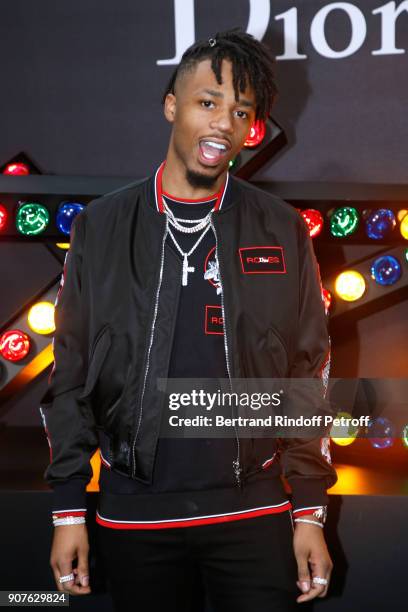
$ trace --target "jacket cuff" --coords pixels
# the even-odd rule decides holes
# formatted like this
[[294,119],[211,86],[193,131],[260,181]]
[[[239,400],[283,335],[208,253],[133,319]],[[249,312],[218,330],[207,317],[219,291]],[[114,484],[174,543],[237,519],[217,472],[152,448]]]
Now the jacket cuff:
[[307,478],[292,478],[288,481],[292,491],[292,513],[296,516],[300,516],[304,514],[312,513],[316,509],[322,506],[328,505],[329,501],[327,492],[325,479],[315,478],[317,479]]
[[86,488],[88,480],[77,478],[60,483],[54,483],[52,486],[53,491],[52,506],[52,512],[54,516],[57,515],[60,517],[67,516],[85,516],[87,509]]

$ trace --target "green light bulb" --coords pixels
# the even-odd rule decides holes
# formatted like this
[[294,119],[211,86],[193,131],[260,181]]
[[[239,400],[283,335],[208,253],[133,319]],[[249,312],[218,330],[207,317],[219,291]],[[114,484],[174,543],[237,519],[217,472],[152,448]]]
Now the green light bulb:
[[403,428],[402,433],[402,441],[405,446],[408,447],[408,424]]
[[339,237],[343,237],[348,235],[354,232],[357,228],[359,220],[358,217],[358,213],[356,209],[352,207],[342,207],[335,210],[331,217],[330,222],[330,229],[333,236]]
[[16,227],[19,232],[25,235],[37,235],[44,231],[48,224],[50,219],[49,213],[46,207],[40,203],[32,202],[23,202],[18,209],[16,217]]

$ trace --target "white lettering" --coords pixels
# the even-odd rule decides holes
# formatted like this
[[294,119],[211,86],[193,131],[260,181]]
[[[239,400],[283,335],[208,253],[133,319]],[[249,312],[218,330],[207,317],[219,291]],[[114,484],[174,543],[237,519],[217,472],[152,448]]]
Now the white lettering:
[[372,55],[383,55],[402,54],[406,52],[406,49],[396,48],[396,20],[400,14],[404,11],[408,12],[408,0],[404,0],[397,9],[394,1],[389,2],[381,7],[372,11],[373,14],[381,13],[382,26],[381,29],[381,48],[372,51]]
[[275,20],[280,20],[281,18],[284,22],[284,54],[276,56],[276,60],[285,60],[302,59],[307,58],[307,55],[298,53],[298,27],[297,8],[295,7],[285,12],[275,16]]
[[246,32],[252,35],[258,40],[262,40],[268,27],[270,16],[270,0],[249,0],[250,5],[249,8],[249,18]]
[[174,0],[175,43],[175,54],[173,58],[157,60],[157,65],[176,65],[180,62],[182,55],[187,48],[195,42],[195,27],[194,4],[194,0]]
[[[335,59],[347,57],[353,54],[361,47],[365,40],[367,29],[365,18],[361,10],[356,7],[352,4],[347,2],[336,2],[328,5],[319,10],[312,21],[310,34],[312,43],[317,52],[324,57]],[[351,36],[349,44],[346,48],[341,51],[335,51],[328,45],[325,34],[325,25],[327,16],[334,10],[342,10],[346,12],[350,19],[351,27]]]
[[[313,18],[310,29],[310,38],[314,48],[321,56],[331,59],[339,59],[351,56],[357,52],[365,42],[367,34],[367,24],[363,12],[356,6],[350,2],[331,2],[319,10]],[[194,0],[174,0],[174,31],[175,49],[174,56],[170,58],[157,60],[157,66],[178,65],[185,50],[195,42],[195,15]],[[372,15],[381,15],[381,47],[370,52],[373,56],[405,54],[407,49],[396,47],[396,23],[398,18],[403,12],[408,13],[408,0],[404,0],[397,6],[396,1],[391,1],[373,10]],[[299,52],[299,19],[297,6],[275,16],[274,21],[283,20],[283,53],[276,56],[276,60],[294,60],[307,59],[307,55]],[[325,29],[327,17],[335,10],[345,12],[349,19],[351,28],[350,40],[343,50],[335,50],[328,43]],[[271,5],[270,0],[249,0],[249,17],[246,31],[260,41],[264,38],[270,21]]]

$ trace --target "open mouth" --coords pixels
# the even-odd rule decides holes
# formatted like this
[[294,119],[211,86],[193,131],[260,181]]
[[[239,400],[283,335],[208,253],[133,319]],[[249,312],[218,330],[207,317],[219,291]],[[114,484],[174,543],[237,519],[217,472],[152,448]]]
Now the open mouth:
[[201,163],[212,166],[218,164],[228,154],[230,147],[227,143],[221,143],[214,140],[208,139],[204,139],[199,141],[199,155]]

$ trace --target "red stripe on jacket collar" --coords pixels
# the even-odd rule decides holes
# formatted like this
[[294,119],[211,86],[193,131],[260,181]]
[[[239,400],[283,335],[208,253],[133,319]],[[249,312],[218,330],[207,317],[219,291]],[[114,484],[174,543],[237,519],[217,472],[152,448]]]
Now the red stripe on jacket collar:
[[[162,184],[162,176],[164,168],[166,161],[164,160],[157,170],[155,174],[154,182],[154,186],[156,205],[157,212],[164,213],[163,195]],[[218,193],[213,196],[216,200],[214,211],[219,211],[222,206],[229,181],[229,174],[227,171],[226,181],[221,187]]]

